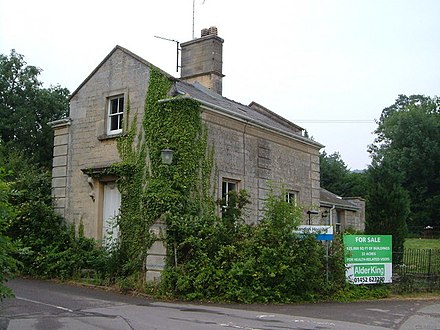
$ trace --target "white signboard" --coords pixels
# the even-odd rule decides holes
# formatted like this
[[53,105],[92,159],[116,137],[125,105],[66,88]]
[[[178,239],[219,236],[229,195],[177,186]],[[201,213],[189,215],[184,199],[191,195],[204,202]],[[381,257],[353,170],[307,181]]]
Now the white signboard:
[[297,227],[297,231],[295,232],[302,234],[307,234],[316,235],[316,239],[326,241],[333,240],[333,226],[317,225],[301,225]]

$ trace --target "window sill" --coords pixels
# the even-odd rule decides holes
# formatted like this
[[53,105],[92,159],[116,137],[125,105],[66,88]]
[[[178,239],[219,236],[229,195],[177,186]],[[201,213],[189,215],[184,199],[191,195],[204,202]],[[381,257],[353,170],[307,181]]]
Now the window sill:
[[97,137],[97,138],[99,141],[103,141],[117,138],[123,136],[125,136],[125,133],[122,132],[120,133],[108,135],[109,134],[103,134]]

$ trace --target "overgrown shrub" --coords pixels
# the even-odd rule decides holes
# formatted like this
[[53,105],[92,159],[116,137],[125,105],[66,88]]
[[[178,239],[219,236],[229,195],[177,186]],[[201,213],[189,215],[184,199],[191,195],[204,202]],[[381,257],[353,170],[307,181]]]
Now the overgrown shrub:
[[62,218],[53,211],[50,185],[51,181],[49,173],[29,166],[27,171],[22,171],[14,177],[15,181],[10,183],[13,188],[8,197],[11,204],[15,206],[16,211],[13,217],[9,218],[6,230],[6,234],[13,240],[17,248],[15,256],[21,263],[20,272],[25,275],[49,278],[59,278],[64,279],[80,277],[82,269],[90,269],[103,276],[108,277],[110,267],[108,267],[109,257],[107,252],[97,246],[94,240],[84,237],[82,227],[78,228],[67,226]]
[[217,301],[233,301],[249,303],[256,302],[285,302],[321,299],[345,283],[343,268],[340,264],[341,260],[341,249],[334,249],[329,264],[331,285],[327,282],[325,252],[324,246],[312,236],[300,236],[294,232],[295,227],[300,223],[303,217],[302,210],[286,202],[283,193],[272,191],[267,200],[263,219],[260,224],[253,225],[245,224],[241,216],[244,208],[245,193],[233,194],[227,200],[232,203],[226,206],[221,218],[213,216],[177,216],[170,219],[170,228],[174,235],[168,238],[169,246],[174,246],[178,258],[170,258],[168,265],[162,276],[162,293],[190,299],[207,299]]
[[5,284],[14,274],[17,268],[17,261],[12,256],[15,250],[15,247],[9,238],[5,235],[5,231],[8,220],[14,216],[15,208],[9,203],[8,199],[11,189],[9,184],[4,179],[6,172],[1,166],[0,169],[0,302],[4,298],[13,296],[12,292]]

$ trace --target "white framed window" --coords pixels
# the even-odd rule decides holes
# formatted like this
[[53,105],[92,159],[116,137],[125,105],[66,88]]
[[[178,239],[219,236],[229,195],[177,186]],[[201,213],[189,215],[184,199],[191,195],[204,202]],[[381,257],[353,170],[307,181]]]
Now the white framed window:
[[108,106],[107,129],[107,134],[110,135],[117,134],[122,132],[122,126],[124,107],[124,98],[123,94],[118,96],[112,97],[108,99]]
[[286,202],[287,202],[296,206],[298,201],[298,192],[294,191],[287,191],[286,194]]
[[228,196],[229,192],[234,191],[238,193],[238,185],[239,181],[235,180],[227,179],[223,179],[222,182],[222,189],[221,194],[222,200],[224,200],[227,206],[228,202]]

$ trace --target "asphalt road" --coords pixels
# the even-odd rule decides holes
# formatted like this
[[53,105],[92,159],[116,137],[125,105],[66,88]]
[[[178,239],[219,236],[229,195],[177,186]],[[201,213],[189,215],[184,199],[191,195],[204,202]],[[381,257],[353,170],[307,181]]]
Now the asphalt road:
[[0,306],[0,329],[16,330],[37,329],[113,329],[117,330],[136,329],[259,329],[440,329],[440,298],[428,300],[383,300],[354,303],[332,303],[289,305],[235,305],[173,303],[157,301],[143,297],[135,297],[128,295],[123,295],[94,288],[88,288],[37,280],[17,279],[7,283],[15,292],[16,298],[4,300]]

